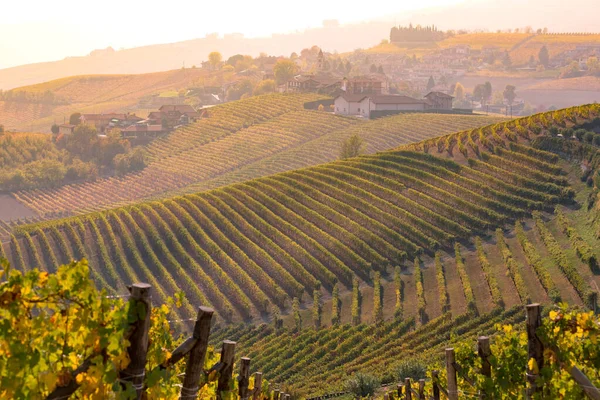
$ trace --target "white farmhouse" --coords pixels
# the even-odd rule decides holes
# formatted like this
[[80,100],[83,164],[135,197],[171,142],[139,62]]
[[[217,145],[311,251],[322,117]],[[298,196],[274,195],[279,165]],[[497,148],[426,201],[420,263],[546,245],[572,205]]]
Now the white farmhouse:
[[334,100],[335,114],[361,116],[369,119],[371,111],[423,111],[428,108],[428,104],[427,100],[421,100],[401,95],[369,95],[347,94],[338,95]]

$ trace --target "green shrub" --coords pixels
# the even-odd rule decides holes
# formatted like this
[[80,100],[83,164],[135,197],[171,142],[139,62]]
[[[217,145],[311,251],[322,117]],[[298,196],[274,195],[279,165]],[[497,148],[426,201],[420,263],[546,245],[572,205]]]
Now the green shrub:
[[426,378],[427,366],[419,360],[403,360],[399,365],[397,369],[397,376],[400,382],[404,382],[405,378],[411,378],[411,380],[416,381]]
[[576,129],[574,133],[575,137],[580,141],[582,141],[584,137],[587,132],[585,129]]
[[380,382],[379,379],[372,375],[359,372],[357,372],[345,382],[344,386],[346,390],[352,394],[356,399],[360,399],[367,396],[372,396],[375,392],[380,386]]
[[594,139],[595,134],[593,132],[587,131],[584,136],[583,138],[586,143],[592,143]]

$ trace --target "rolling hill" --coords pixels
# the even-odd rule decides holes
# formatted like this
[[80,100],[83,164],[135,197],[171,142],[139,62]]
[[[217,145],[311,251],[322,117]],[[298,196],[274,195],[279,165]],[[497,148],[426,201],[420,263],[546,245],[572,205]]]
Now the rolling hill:
[[[196,193],[20,227],[0,249],[17,269],[26,270],[31,266],[52,272],[57,265],[82,256],[90,260],[92,278],[111,295],[121,296],[128,282],[145,281],[154,286],[156,304],[181,289],[186,294],[182,307],[171,312],[181,323],[195,313],[192,304],[210,304],[217,310],[222,330],[217,338],[237,338],[271,382],[284,382],[301,393],[322,393],[339,388],[340,380],[353,371],[368,371],[390,381],[400,361],[389,352],[431,362],[448,342],[494,331],[496,323],[522,323],[521,304],[566,302],[579,307],[592,307],[600,279],[598,267],[600,236],[598,190],[594,187],[600,161],[595,134],[584,129],[598,129],[600,107],[591,104],[435,137],[382,152],[275,174]],[[294,304],[300,304],[305,329],[294,333],[295,315],[285,317],[287,329],[246,323],[268,320],[280,314],[296,313]],[[306,327],[315,324],[306,313],[310,312],[321,320],[317,330]],[[324,311],[317,312],[312,299],[322,297]]]
[[165,91],[175,91],[201,85],[205,82],[211,82],[217,73],[200,69],[188,68],[161,72],[131,75],[84,75],[68,77],[28,86],[15,88],[13,92],[22,92],[34,94],[40,94],[51,92],[58,101],[46,104],[33,102],[17,101],[0,101],[0,123],[4,124],[6,129],[15,129],[48,132],[53,123],[63,123],[73,112],[90,113],[130,112],[143,111],[139,109],[138,103],[142,98],[159,94]]
[[[548,120],[546,114],[534,118],[498,124],[431,139],[409,147],[278,174],[195,194],[139,204],[19,229],[4,250],[15,266],[36,265],[51,270],[56,262],[86,256],[90,259],[96,281],[111,292],[120,292],[127,281],[146,280],[154,283],[160,299],[182,287],[192,303],[212,303],[225,321],[247,320],[265,317],[275,309],[287,310],[293,297],[303,297],[321,286],[328,293],[337,281],[349,289],[354,275],[368,283],[373,270],[381,272],[419,256],[434,256],[437,250],[453,249],[456,241],[472,247],[474,235],[487,236],[490,231],[531,215],[534,210],[551,211],[556,204],[571,204],[576,193],[556,155],[530,147],[530,143]],[[537,286],[523,286],[518,269],[508,268],[513,281],[521,300]],[[423,285],[428,296],[434,296],[437,272],[430,268],[423,271]],[[592,117],[597,112],[595,105],[566,111]],[[426,303],[433,307],[425,313],[435,316],[445,307],[431,298]],[[449,266],[447,282],[457,285],[455,268]],[[576,288],[579,296],[585,302],[589,285]],[[506,246],[501,246],[505,264],[509,265]],[[527,278],[535,279],[537,271],[528,270]]]
[[139,173],[60,187],[56,189],[21,191],[14,194],[15,198],[42,216],[51,216],[61,213],[72,214],[100,210],[149,198],[164,197],[168,194],[197,191],[274,173],[335,160],[338,156],[342,142],[356,132],[366,141],[366,151],[370,153],[455,131],[472,128],[499,121],[497,117],[432,114],[408,114],[372,121],[365,121],[318,111],[304,110],[303,103],[324,97],[315,94],[295,95],[278,94],[255,97],[210,108],[209,117],[177,130],[166,137],[154,141],[146,148],[150,157],[150,164]]

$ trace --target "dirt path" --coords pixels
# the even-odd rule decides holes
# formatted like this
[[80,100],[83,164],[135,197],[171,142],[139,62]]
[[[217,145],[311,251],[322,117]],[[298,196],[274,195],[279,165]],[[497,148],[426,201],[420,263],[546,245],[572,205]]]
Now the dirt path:
[[435,266],[432,260],[428,260],[421,269],[423,277],[423,283],[426,306],[426,311],[427,319],[430,320],[436,318],[442,314],[442,312],[439,300],[438,284],[437,283]]
[[528,262],[517,238],[511,234],[505,236],[508,245],[513,255],[514,260],[521,266],[522,276],[530,296],[531,302],[546,303],[550,303],[551,301],[542,285],[541,284],[534,269]]
[[542,239],[536,229],[529,223],[524,225],[528,238],[532,244],[538,251],[542,258],[542,262],[549,272],[556,286],[560,293],[562,300],[572,304],[582,305],[582,302],[579,296],[573,287],[556,264],[547,249]]
[[480,314],[490,312],[494,307],[490,290],[477,256],[477,254],[474,247],[471,249],[462,249],[462,255],[464,259],[465,267],[469,276],[474,295],[476,302],[477,309]]

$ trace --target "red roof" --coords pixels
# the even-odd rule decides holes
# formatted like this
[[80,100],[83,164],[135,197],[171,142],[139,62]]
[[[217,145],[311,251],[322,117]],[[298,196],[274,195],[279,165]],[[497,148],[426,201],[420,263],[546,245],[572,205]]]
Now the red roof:
[[178,111],[182,113],[196,113],[196,111],[192,106],[185,104],[181,105],[164,105],[159,108],[160,112]]

